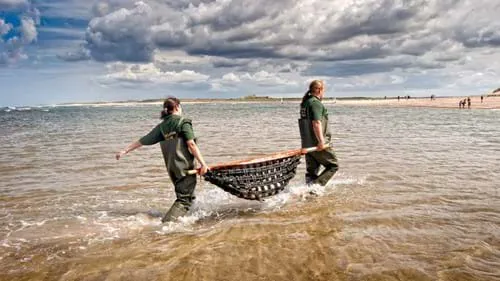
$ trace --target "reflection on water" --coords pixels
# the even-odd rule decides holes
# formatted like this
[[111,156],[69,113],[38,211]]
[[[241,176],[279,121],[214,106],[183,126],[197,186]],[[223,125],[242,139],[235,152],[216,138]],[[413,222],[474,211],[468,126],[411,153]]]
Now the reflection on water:
[[[299,165],[299,172],[284,192],[263,202],[246,201],[235,197],[205,182],[199,182],[194,209],[178,223],[161,224],[159,218],[174,200],[173,188],[166,174],[158,146],[144,147],[118,161],[114,160],[114,152],[149,131],[158,121],[159,105],[136,105],[127,107],[60,107],[0,111],[0,139],[2,146],[0,157],[0,265],[3,270],[0,280],[441,280],[500,280],[500,166],[500,142],[499,111],[478,110],[472,111],[403,108],[395,109],[329,106],[335,148],[340,162],[340,170],[327,188],[314,187],[314,197],[303,184],[304,164]],[[208,163],[213,164],[296,148],[300,145],[297,126],[298,104],[186,104],[183,109],[193,120],[199,144]]]

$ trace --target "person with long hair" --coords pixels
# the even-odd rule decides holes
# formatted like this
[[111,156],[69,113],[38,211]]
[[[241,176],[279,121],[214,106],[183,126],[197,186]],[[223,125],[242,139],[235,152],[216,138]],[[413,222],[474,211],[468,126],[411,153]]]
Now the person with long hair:
[[[330,147],[331,135],[328,123],[328,112],[322,101],[325,91],[324,82],[320,80],[315,80],[310,83],[309,88],[303,97],[300,106],[300,113],[299,126],[302,148],[317,147],[316,151],[306,154],[306,174],[305,176],[307,184],[318,184],[323,186],[327,185],[330,180],[338,170],[338,166],[337,159],[332,147]],[[324,170],[320,174],[321,166]]]
[[194,192],[197,180],[195,174],[191,175],[187,174],[187,170],[193,170],[195,166],[194,159],[200,164],[199,175],[203,175],[209,170],[196,143],[191,120],[182,116],[182,109],[179,98],[169,97],[164,102],[161,117],[162,121],[146,135],[138,140],[133,142],[124,149],[115,155],[117,161],[126,154],[144,145],[151,145],[159,143],[162,151],[168,173],[171,180],[175,187],[176,199],[170,209],[162,218],[162,222],[174,221],[187,213],[191,206],[194,199]]

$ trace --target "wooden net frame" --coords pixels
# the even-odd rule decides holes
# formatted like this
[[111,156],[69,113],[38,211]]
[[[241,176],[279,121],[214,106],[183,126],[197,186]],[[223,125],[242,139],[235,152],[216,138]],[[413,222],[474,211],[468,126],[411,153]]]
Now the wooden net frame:
[[[209,167],[210,169],[204,176],[205,180],[240,198],[251,200],[259,200],[277,194],[282,191],[292,178],[294,177],[302,155],[316,150],[316,146],[312,148],[291,150],[251,159],[237,161],[220,164]],[[196,173],[195,169],[190,173]]]

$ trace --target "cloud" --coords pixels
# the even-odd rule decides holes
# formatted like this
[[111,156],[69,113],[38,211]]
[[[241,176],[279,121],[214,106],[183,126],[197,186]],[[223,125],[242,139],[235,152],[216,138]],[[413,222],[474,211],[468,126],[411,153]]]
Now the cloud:
[[38,0],[32,2],[39,10],[43,12],[44,19],[65,19],[69,21],[74,20],[78,20],[82,21],[85,20],[87,26],[89,20],[93,17],[91,10],[93,5],[95,1],[69,0]]
[[21,19],[21,24],[20,28],[21,38],[24,44],[28,44],[36,40],[37,36],[38,33],[36,28],[34,19],[27,17],[25,17]]
[[209,76],[207,75],[190,70],[183,70],[178,72],[163,70],[158,66],[152,63],[142,64],[133,64],[118,62],[116,63],[108,64],[107,67],[109,73],[102,78],[101,83],[106,84],[118,82],[141,82],[164,83],[196,83],[208,81]]
[[0,42],[0,64],[8,64],[13,63],[19,60],[28,57],[23,52],[23,47],[35,41],[37,37],[37,31],[35,26],[35,22],[32,18],[26,17],[22,17],[20,21],[19,31],[20,35],[19,36],[15,36],[3,42]]
[[[139,2],[132,6],[130,1],[114,1],[100,2],[94,6],[94,14],[99,15],[90,22],[87,32],[87,47],[94,59],[105,61],[119,60],[148,62],[153,60],[153,54],[156,49],[182,49],[193,55],[205,55],[229,58],[284,58],[296,60],[320,60],[337,61],[382,58],[394,55],[405,54],[418,56],[431,52],[443,41],[450,40],[469,47],[500,44],[500,35],[497,21],[475,23],[476,18],[486,14],[492,18],[496,17],[492,10],[500,11],[498,5],[485,0],[478,0],[474,7],[481,6],[479,16],[473,11],[467,14],[471,7],[470,1],[444,0],[424,0],[402,1],[387,0],[351,1],[336,1],[334,5],[330,1],[318,0],[304,1],[278,0],[272,2],[261,0],[221,1],[167,1],[151,0],[146,2]],[[461,23],[456,13],[465,16],[467,24]]]
[[250,82],[253,84],[266,87],[278,87],[283,86],[298,85],[297,81],[291,80],[277,74],[264,71],[259,71],[255,73],[228,73],[223,75],[221,79],[215,79],[214,83],[227,85],[236,82]]
[[305,70],[310,66],[309,62],[296,61],[292,61],[283,59],[273,59],[275,60],[267,59],[232,59],[217,57],[211,57],[210,60],[213,67],[218,68],[231,68],[239,72],[255,72],[264,70],[265,71],[275,73],[275,72],[282,73],[301,72]]
[[[58,56],[67,61],[90,59],[102,62],[123,62],[138,65],[152,65],[161,72],[128,69],[107,76],[112,81],[175,81],[175,75],[187,76],[190,70],[195,74],[210,73],[206,81],[216,88],[228,87],[235,82],[269,88],[273,83],[286,87],[296,86],[313,76],[329,77],[338,84],[368,88],[371,83],[375,87],[420,86],[425,80],[432,86],[454,81],[451,72],[458,69],[476,71],[474,64],[480,61],[483,68],[500,58],[496,50],[500,45],[500,21],[496,20],[500,11],[500,2],[487,0],[368,0],[364,1],[346,0],[309,0],[305,1],[285,0],[268,1],[260,0],[146,0],[138,2],[131,0],[109,0],[96,2],[90,11],[94,17],[88,24],[82,49]],[[160,59],[161,53],[183,53],[177,60],[174,55],[167,60]],[[430,75],[438,76],[443,79],[431,80]],[[148,79],[143,73],[148,73],[155,78]],[[492,83],[490,79],[480,79],[485,83]]]
[[107,1],[99,2],[95,2],[93,6],[92,7],[92,14],[97,17],[102,17],[106,15],[122,8],[133,9],[137,1],[135,0],[109,0]]
[[7,23],[2,19],[0,19],[0,42],[2,41],[2,37],[8,33],[12,29],[13,25],[9,23]]
[[[0,18],[0,65],[4,65],[14,63],[20,59],[28,58],[27,56],[23,51],[24,46],[26,46],[36,41],[38,34],[36,26],[39,22],[40,14],[36,8],[32,8],[29,2],[16,0],[0,0],[0,10],[4,9],[18,15],[19,25],[15,26],[11,23],[7,23],[5,20]],[[10,37],[6,38],[10,33],[14,33]]]
[[81,48],[76,51],[67,51],[66,53],[58,54],[57,57],[62,60],[72,62],[79,61],[88,60],[91,58],[90,53],[87,49],[83,48]]
[[30,3],[26,0],[0,0],[0,11],[23,11],[27,10],[30,5]]
[[142,2],[138,2],[133,9],[127,9],[123,8],[113,12],[103,17],[94,18],[89,24],[86,34],[86,42],[85,47],[89,50],[91,57],[99,61],[116,61],[143,62],[152,60],[153,54],[155,48],[152,42],[150,27],[151,27],[153,18],[153,11],[150,6]]

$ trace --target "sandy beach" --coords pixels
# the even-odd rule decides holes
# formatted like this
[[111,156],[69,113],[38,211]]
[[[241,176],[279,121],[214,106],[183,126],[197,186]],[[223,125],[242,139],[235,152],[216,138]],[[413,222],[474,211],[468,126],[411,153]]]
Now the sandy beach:
[[[428,97],[414,97],[410,99],[400,98],[400,101],[396,98],[379,99],[345,98],[333,98],[328,96],[322,102],[326,104],[332,104],[354,106],[367,106],[390,107],[420,107],[443,108],[452,108],[459,109],[459,101],[466,99],[466,96],[448,97],[438,97],[432,100]],[[254,103],[300,103],[300,98],[287,98],[283,99],[268,97],[260,97],[249,99],[244,98],[226,99],[183,99],[181,103],[188,104],[224,104],[243,103],[247,104]],[[81,106],[101,107],[110,106],[123,106],[156,105],[160,106],[164,102],[161,100],[110,102],[79,103],[55,105],[68,107]],[[479,96],[471,96],[471,104],[470,109],[500,109],[500,96],[483,96],[483,102]],[[468,109],[467,104],[464,109]]]
[[[459,101],[468,98],[466,97],[438,97],[433,100],[427,97],[428,98],[417,98],[405,99],[401,98],[400,100],[394,98],[388,99],[366,100],[336,100],[336,104],[341,105],[366,106],[395,107],[423,107],[446,108],[452,108],[459,109]],[[470,109],[500,109],[500,96],[484,96],[482,103],[480,96],[473,96],[471,99],[471,104]],[[467,104],[464,109],[468,109]]]

